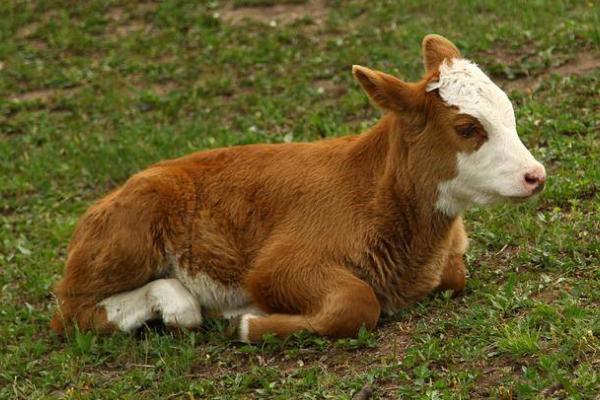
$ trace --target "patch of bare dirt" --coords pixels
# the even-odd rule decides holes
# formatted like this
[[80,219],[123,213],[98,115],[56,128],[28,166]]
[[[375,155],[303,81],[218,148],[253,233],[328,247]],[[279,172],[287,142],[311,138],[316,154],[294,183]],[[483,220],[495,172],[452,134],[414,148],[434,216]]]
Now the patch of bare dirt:
[[47,45],[44,41],[33,38],[39,28],[41,24],[35,22],[28,25],[26,25],[18,29],[15,34],[15,39],[27,40],[28,44],[33,48],[39,50],[43,50],[47,49]]
[[0,215],[5,216],[7,216],[12,215],[16,213],[16,209],[14,207],[7,205],[5,205],[0,207]]
[[62,97],[71,96],[78,90],[77,86],[72,88],[60,89],[41,89],[33,90],[26,92],[9,96],[9,99],[15,101],[37,101],[46,102],[52,99]]
[[159,96],[163,96],[171,92],[177,88],[178,86],[176,82],[172,81],[167,81],[167,82],[151,84],[148,88],[150,90],[154,93]]
[[[109,37],[118,39],[126,36],[132,33],[150,33],[153,27],[140,19],[136,19],[135,16],[130,15],[124,7],[118,7],[113,7],[107,11],[106,15],[109,21],[106,27],[106,32]],[[136,11],[147,10],[151,10],[154,5],[153,4],[147,5],[144,3],[137,6]]]
[[542,302],[547,304],[551,304],[555,302],[560,299],[563,292],[562,290],[566,290],[571,289],[568,287],[564,288],[556,287],[551,287],[544,290],[533,296],[536,299]]
[[155,3],[149,2],[147,3],[138,3],[136,7],[137,11],[144,13],[155,12],[158,7],[158,3]]
[[522,250],[519,246],[507,245],[496,251],[492,249],[490,249],[483,254],[475,261],[475,265],[478,267],[482,264],[487,265],[491,265],[493,269],[499,272],[503,271],[509,264],[509,261],[513,259],[519,255]]
[[114,29],[109,30],[109,35],[112,35],[114,37],[121,38],[126,36],[132,33],[139,33],[137,32],[150,33],[151,27],[141,21],[133,20],[129,21],[125,24],[114,26]]
[[33,101],[37,100],[46,101],[55,94],[55,90],[49,89],[41,89],[37,90],[34,90],[20,94],[11,96],[10,99],[20,101]]
[[482,369],[482,373],[477,377],[476,384],[470,394],[474,398],[486,398],[513,399],[513,391],[514,389],[512,384],[521,373],[521,369],[523,365],[528,365],[528,363],[522,364],[504,357],[495,357],[479,363]]
[[586,53],[581,53],[573,60],[561,66],[557,67],[549,72],[563,76],[572,75],[581,75],[592,71],[600,67],[600,55],[589,52],[584,52]]
[[127,11],[129,11],[134,15],[145,14],[153,12],[158,8],[158,3],[147,2],[149,3],[139,3],[132,6],[126,10],[125,7],[117,6],[110,8],[106,15],[110,20],[118,22],[126,19],[128,15]]
[[48,48],[48,46],[45,41],[39,40],[29,40],[29,45],[33,48],[37,50],[44,50]]
[[327,11],[325,0],[310,0],[303,4],[278,4],[270,6],[244,7],[234,8],[231,4],[222,10],[221,15],[224,22],[236,25],[248,20],[269,24],[288,24],[303,18],[308,17],[318,25],[322,25],[326,19]]
[[600,68],[600,55],[590,52],[581,52],[573,59],[559,66],[549,68],[539,74],[514,80],[508,80],[500,81],[500,85],[505,89],[510,91],[513,90],[529,93],[535,92],[543,81],[552,75],[558,75],[562,77],[576,75],[583,75]]
[[567,394],[562,383],[555,383],[541,392],[541,395],[545,398],[566,398]]
[[158,63],[163,64],[170,64],[175,62],[179,59],[178,58],[175,54],[164,54],[159,56],[154,60]]
[[123,7],[114,7],[108,11],[106,15],[110,20],[118,22],[124,19],[125,13]]
[[159,83],[155,82],[151,83],[144,81],[142,76],[138,74],[133,74],[128,77],[128,82],[131,86],[132,89],[142,90],[146,90],[151,92],[158,96],[163,96],[171,92],[179,87],[178,82],[171,80],[167,80]]
[[475,397],[490,397],[494,394],[493,390],[499,387],[498,383],[502,378],[504,376],[511,373],[512,368],[508,367],[487,367],[478,379],[476,388],[473,392],[469,393]]
[[[301,348],[289,348],[271,353],[253,354],[242,354],[234,348],[221,352],[216,359],[209,353],[200,356],[201,362],[195,364],[190,372],[190,378],[196,379],[203,378],[217,380],[234,373],[242,373],[250,370],[253,366],[268,367],[274,367],[286,374],[292,374],[300,368],[317,367],[321,370],[344,376],[348,376],[374,368],[393,365],[401,361],[406,350],[410,345],[414,324],[410,321],[388,322],[377,328],[377,347],[352,350],[332,345],[327,350],[322,350],[315,347]],[[394,382],[373,382],[373,390],[389,394],[393,393],[397,388]]]
[[47,45],[44,41],[34,38],[35,35],[40,27],[40,23],[36,22],[32,23],[19,28],[15,33],[15,38],[23,40],[27,40],[27,41],[32,48],[39,50],[43,50],[47,49]]
[[330,79],[316,79],[313,83],[319,93],[323,93],[329,97],[337,98],[343,95],[347,92],[347,86],[337,83]]
[[19,39],[25,39],[30,37],[31,36],[36,33],[40,26],[40,24],[36,22],[32,23],[24,26],[18,29],[15,34],[15,37]]
[[497,47],[492,49],[488,52],[486,54],[497,61],[499,61],[508,65],[514,65],[521,62],[525,59],[530,57],[536,54],[536,49],[532,46],[524,45],[526,46],[516,49],[508,49],[504,47]]

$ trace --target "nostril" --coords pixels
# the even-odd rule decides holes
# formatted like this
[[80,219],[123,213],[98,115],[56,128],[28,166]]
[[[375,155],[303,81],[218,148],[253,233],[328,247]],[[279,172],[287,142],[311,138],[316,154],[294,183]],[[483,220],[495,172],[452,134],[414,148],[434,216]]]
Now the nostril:
[[536,175],[528,173],[525,175],[525,179],[526,183],[533,186],[539,184],[542,180],[541,178]]

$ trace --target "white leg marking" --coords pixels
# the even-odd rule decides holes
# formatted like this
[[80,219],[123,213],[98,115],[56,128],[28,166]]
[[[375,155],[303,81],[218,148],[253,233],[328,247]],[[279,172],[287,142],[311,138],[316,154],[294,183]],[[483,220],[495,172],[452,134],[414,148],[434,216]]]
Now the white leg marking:
[[175,325],[190,328],[200,326],[202,322],[202,318],[201,309],[195,297],[185,288],[181,282],[176,279],[163,279],[155,282],[161,282],[154,289],[152,293],[155,300],[159,306],[163,320],[168,325]]
[[146,321],[157,317],[157,313],[153,309],[148,300],[149,284],[131,291],[113,295],[98,304],[105,307],[108,321],[114,324],[122,331],[129,332],[139,327]]
[[240,341],[247,343],[252,343],[249,339],[249,320],[252,319],[258,318],[258,316],[253,314],[244,314],[241,318],[239,330],[239,337]]
[[258,316],[264,315],[264,313],[258,308],[254,306],[250,305],[250,306],[239,308],[223,310],[222,315],[223,319],[229,319],[241,316],[245,314],[252,314]]
[[115,295],[104,300],[98,304],[105,307],[107,314],[108,321],[116,325],[123,331],[129,332],[139,327],[149,320],[161,316],[166,324],[188,327],[199,326],[202,322],[201,310],[196,300],[177,279],[160,279],[149,283],[135,290]]

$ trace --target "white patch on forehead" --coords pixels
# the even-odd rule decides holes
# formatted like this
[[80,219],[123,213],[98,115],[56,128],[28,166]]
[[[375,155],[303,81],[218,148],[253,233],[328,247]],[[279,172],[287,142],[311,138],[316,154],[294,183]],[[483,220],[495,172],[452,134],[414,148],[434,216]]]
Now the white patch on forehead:
[[449,105],[458,107],[461,113],[468,114],[478,119],[488,131],[489,127],[501,125],[506,128],[515,128],[514,110],[511,103],[506,94],[485,75],[477,65],[467,59],[453,59],[449,64],[446,59],[440,67],[440,73],[439,80],[428,85],[427,90],[431,91],[437,89],[441,98]]

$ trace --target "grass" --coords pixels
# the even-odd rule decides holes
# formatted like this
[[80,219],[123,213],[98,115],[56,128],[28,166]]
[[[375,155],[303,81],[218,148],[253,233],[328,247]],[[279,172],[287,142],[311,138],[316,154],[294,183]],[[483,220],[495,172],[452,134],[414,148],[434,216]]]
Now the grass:
[[[585,53],[597,62],[600,56],[600,12],[595,1],[377,1],[326,1],[325,17],[307,17],[293,21],[279,15],[242,20],[230,18],[229,13],[243,11],[245,5],[277,3],[251,0],[197,2],[71,1],[27,2],[8,0],[0,6],[0,398],[266,398],[347,398],[368,383],[377,398],[458,399],[463,398],[557,398],[594,399],[600,392],[600,104],[600,68],[577,69],[577,60]],[[50,293],[63,268],[68,240],[78,217],[94,200],[152,162],[202,149],[258,142],[304,141],[358,132],[372,124],[378,116],[351,78],[350,65],[361,64],[416,80],[421,72],[419,45],[424,33],[444,33],[503,84],[519,83],[522,78],[541,77],[535,88],[521,87],[511,92],[523,141],[546,166],[551,177],[545,194],[528,204],[471,211],[466,217],[472,241],[468,257],[470,278],[466,295],[456,299],[442,293],[383,320],[376,333],[364,332],[356,339],[337,341],[301,334],[283,342],[272,338],[257,346],[241,345],[225,339],[220,321],[209,321],[204,330],[176,337],[151,331],[139,336],[76,333],[65,341],[50,333],[48,323],[55,305]],[[313,12],[319,7],[312,2],[306,6]],[[575,65],[567,74],[561,65]]]

